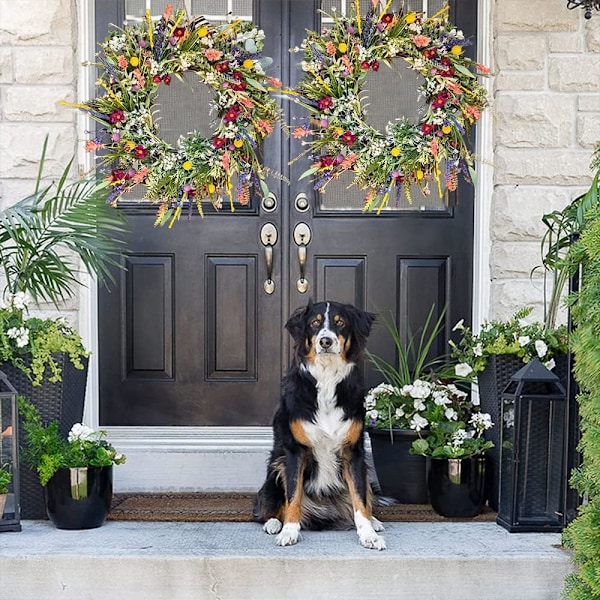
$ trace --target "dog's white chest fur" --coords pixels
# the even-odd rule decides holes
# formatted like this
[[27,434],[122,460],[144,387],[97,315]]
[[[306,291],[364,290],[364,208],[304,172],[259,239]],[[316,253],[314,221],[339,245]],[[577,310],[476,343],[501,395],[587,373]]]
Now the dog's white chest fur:
[[318,406],[313,423],[304,423],[304,430],[312,445],[312,450],[314,458],[318,464],[317,475],[308,485],[309,489],[314,492],[319,492],[345,485],[340,475],[340,454],[352,423],[345,418],[342,408],[336,406],[336,388],[339,383],[348,376],[355,365],[342,360],[339,355],[318,355],[314,363],[306,368],[316,380]]

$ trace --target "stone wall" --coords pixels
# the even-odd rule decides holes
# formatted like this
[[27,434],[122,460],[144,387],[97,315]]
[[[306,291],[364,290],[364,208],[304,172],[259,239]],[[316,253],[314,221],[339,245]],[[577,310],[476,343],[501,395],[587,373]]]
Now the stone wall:
[[[568,11],[565,0],[488,0],[480,3],[484,10],[491,9],[494,89],[493,113],[494,143],[494,191],[491,199],[490,318],[506,316],[523,305],[535,303],[537,316],[542,314],[542,280],[539,273],[530,279],[530,271],[540,263],[540,240],[544,232],[541,218],[544,213],[563,207],[586,188],[590,181],[589,161],[594,143],[600,139],[600,12],[586,22],[581,9]],[[44,136],[49,136],[46,174],[56,176],[77,149],[76,111],[59,104],[59,100],[75,101],[77,66],[81,59],[77,46],[77,4],[75,0],[0,0],[0,208],[32,192]]]
[[[77,150],[76,114],[74,110],[60,104],[61,100],[74,102],[76,97],[77,55],[77,17],[75,0],[0,0],[0,209],[12,204],[34,192],[37,173],[44,140],[48,136],[47,156],[44,171],[48,181],[60,175]],[[77,301],[73,300],[63,307],[63,314],[73,325],[77,323]],[[41,307],[40,314],[53,312],[52,307]],[[73,167],[73,177],[77,177],[77,163]]]
[[494,117],[494,190],[492,199],[490,233],[491,244],[490,271],[491,279],[490,318],[506,317],[520,307],[534,304],[537,317],[543,315],[543,281],[541,268],[531,276],[532,269],[541,264],[540,241],[545,231],[541,218],[544,214],[562,208],[586,189],[591,181],[590,160],[593,147],[600,139],[600,13],[596,12],[591,20],[586,21],[582,10],[567,10],[565,0],[495,0],[493,29]]

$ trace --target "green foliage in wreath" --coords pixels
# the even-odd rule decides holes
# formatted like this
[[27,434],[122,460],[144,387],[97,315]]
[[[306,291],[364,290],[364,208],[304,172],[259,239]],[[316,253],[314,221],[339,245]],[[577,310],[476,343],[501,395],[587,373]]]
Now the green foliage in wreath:
[[[441,197],[444,189],[456,190],[459,174],[472,179],[474,159],[466,141],[470,128],[487,104],[486,90],[478,81],[478,75],[488,73],[488,68],[474,62],[465,55],[464,50],[471,42],[456,27],[448,22],[448,7],[428,18],[416,12],[396,13],[388,12],[391,2],[374,1],[365,16],[360,14],[360,2],[356,0],[353,10],[346,16],[333,14],[333,26],[318,33],[310,31],[297,50],[305,53],[301,66],[305,74],[291,94],[293,98],[310,112],[308,123],[293,130],[294,137],[314,136],[307,143],[314,162],[302,176],[314,176],[314,189],[324,190],[328,182],[346,172],[352,173],[354,185],[368,190],[364,209],[385,208],[394,191],[397,198],[404,192],[411,201],[411,185],[417,184],[425,195],[430,193],[430,184],[434,182]],[[416,125],[401,116],[388,123],[383,133],[366,123],[365,99],[362,93],[365,77],[369,70],[378,71],[382,63],[393,69],[398,58],[425,79],[419,91],[426,101],[426,109]]]
[[[96,86],[104,93],[82,105],[74,105],[86,112],[101,125],[98,136],[86,143],[86,151],[103,150],[103,159],[110,171],[107,177],[111,189],[108,200],[114,204],[139,184],[146,186],[146,197],[159,205],[156,224],[173,223],[184,209],[191,215],[194,205],[203,215],[202,202],[209,198],[216,209],[221,207],[223,197],[227,197],[233,211],[235,198],[242,205],[247,204],[252,190],[265,196],[269,191],[265,182],[266,171],[259,158],[263,139],[273,131],[273,126],[280,116],[280,108],[269,93],[282,84],[264,72],[271,60],[261,56],[264,33],[250,22],[239,20],[219,25],[210,24],[203,18],[187,18],[183,10],[173,11],[168,4],[163,15],[157,22],[152,19],[149,12],[141,23],[112,31],[101,45],[97,66],[101,70]],[[193,73],[215,93],[209,111],[215,115],[213,135],[205,138],[196,132],[180,137],[175,147],[161,138],[156,98],[159,88],[170,85],[173,76],[182,79],[184,73]]]

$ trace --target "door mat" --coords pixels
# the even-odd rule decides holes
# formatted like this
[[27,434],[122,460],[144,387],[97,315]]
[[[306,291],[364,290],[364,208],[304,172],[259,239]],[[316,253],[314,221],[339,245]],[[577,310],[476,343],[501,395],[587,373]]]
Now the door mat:
[[[252,522],[252,507],[255,494],[239,493],[122,493],[114,494],[112,506],[108,519],[115,521],[175,521],[198,522]],[[429,504],[394,504],[374,507],[374,515],[382,521],[412,522],[457,521],[494,522],[498,514],[487,507],[477,517],[466,519],[450,519],[437,515]]]

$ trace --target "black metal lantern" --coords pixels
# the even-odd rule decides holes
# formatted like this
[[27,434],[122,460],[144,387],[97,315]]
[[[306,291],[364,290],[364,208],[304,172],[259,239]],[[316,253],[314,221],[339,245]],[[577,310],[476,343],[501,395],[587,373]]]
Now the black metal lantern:
[[501,396],[501,435],[499,501],[497,523],[512,532],[562,531],[566,523],[566,510],[567,466],[566,455],[569,412],[566,391],[557,377],[536,358],[514,374]]
[[567,8],[572,9],[580,7],[584,9],[585,13],[584,15],[586,19],[592,19],[592,8],[600,11],[600,0],[567,0]]
[[20,514],[18,439],[18,414],[17,393],[15,389],[10,383],[5,373],[0,370],[0,532],[7,531],[21,531]]

